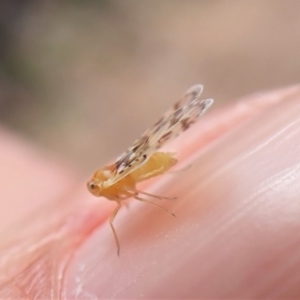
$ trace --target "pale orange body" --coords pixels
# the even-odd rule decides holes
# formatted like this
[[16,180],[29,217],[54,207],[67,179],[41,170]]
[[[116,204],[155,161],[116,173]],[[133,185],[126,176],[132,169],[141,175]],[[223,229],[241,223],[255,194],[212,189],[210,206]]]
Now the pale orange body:
[[168,210],[158,205],[140,197],[139,193],[161,199],[170,199],[172,198],[158,196],[139,191],[135,188],[137,183],[162,174],[164,173],[176,164],[177,160],[173,157],[173,153],[155,152],[157,153],[152,154],[146,162],[136,169],[129,173],[118,181],[112,184],[108,183],[112,175],[112,166],[106,167],[95,172],[94,176],[87,184],[89,190],[93,195],[101,197],[101,196],[118,203],[117,207],[111,216],[110,223],[115,239],[117,246],[117,252],[119,256],[120,247],[119,242],[113,223],[115,217],[121,207],[121,201],[133,197],[138,200],[152,204],[168,212]]
[[88,183],[88,187],[91,193],[96,196],[102,196],[110,200],[113,200],[119,202],[132,196],[137,193],[136,186],[137,183],[151,178],[160,175],[164,173],[177,163],[177,160],[173,157],[173,153],[163,152],[156,152],[148,159],[146,163],[142,165],[112,185],[106,185],[106,183],[111,177],[111,170],[109,166],[103,169],[96,171],[92,179]]

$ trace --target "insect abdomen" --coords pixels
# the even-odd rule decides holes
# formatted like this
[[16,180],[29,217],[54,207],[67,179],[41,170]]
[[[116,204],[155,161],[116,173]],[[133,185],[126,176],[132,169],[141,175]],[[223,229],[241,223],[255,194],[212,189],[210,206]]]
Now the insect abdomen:
[[156,152],[150,157],[146,163],[137,169],[130,173],[130,177],[131,177],[138,182],[141,181],[148,179],[152,177],[160,175],[164,173],[177,163],[177,160],[173,157],[174,153],[164,152]]

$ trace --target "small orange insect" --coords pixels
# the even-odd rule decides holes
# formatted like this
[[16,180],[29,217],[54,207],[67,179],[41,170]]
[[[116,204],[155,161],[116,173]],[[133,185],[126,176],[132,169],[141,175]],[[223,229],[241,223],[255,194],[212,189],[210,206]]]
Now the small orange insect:
[[110,220],[110,225],[112,229],[116,243],[118,256],[120,249],[119,241],[113,223],[114,219],[121,207],[122,201],[131,197],[143,202],[149,203],[169,212],[167,209],[143,198],[139,195],[144,195],[160,199],[175,199],[150,194],[137,189],[135,184],[148,179],[163,174],[177,163],[174,153],[157,151],[167,142],[172,140],[191,126],[213,103],[213,99],[200,100],[198,99],[203,90],[203,86],[198,84],[189,88],[181,99],[177,102],[149,129],[138,139],[132,145],[114,164],[105,167],[96,171],[92,178],[87,184],[89,191],[94,195],[99,197],[103,196],[109,200],[116,201],[118,205],[112,214]]

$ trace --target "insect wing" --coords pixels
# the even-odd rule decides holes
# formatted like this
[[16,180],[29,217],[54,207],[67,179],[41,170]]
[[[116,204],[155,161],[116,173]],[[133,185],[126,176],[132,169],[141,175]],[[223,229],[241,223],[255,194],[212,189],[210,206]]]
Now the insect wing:
[[212,105],[213,99],[200,100],[198,99],[203,90],[203,86],[199,84],[193,86],[187,90],[183,97],[168,110],[159,121],[156,122],[153,127],[145,131],[143,135],[133,143],[133,145],[121,156],[113,166],[113,176],[109,179],[109,183],[112,184],[118,181],[146,162],[149,157],[166,143],[174,139],[196,122],[199,117]]
[[203,89],[202,85],[195,85],[189,89],[186,93],[184,99],[188,101],[181,102],[184,106],[177,106],[175,104],[174,108],[179,107],[170,114],[159,122],[152,128],[146,131],[143,136],[150,136],[148,147],[154,152],[160,148],[165,144],[170,141],[174,139],[183,132],[188,129],[191,125],[195,123],[202,114],[212,105],[213,101],[212,99],[200,100],[198,99]]

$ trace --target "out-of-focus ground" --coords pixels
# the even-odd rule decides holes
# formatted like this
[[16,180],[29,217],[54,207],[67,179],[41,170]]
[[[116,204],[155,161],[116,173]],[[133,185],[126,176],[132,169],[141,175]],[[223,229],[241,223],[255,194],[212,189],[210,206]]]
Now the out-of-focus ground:
[[0,112],[1,124],[14,129],[26,138],[78,168],[90,172],[120,154],[145,129],[150,125],[191,85],[199,82],[205,85],[204,97],[214,97],[217,107],[248,93],[274,88],[299,82],[300,74],[300,0],[253,0],[249,1],[235,0],[206,0],[200,1],[184,0],[138,0],[66,1],[2,0],[0,4]]

